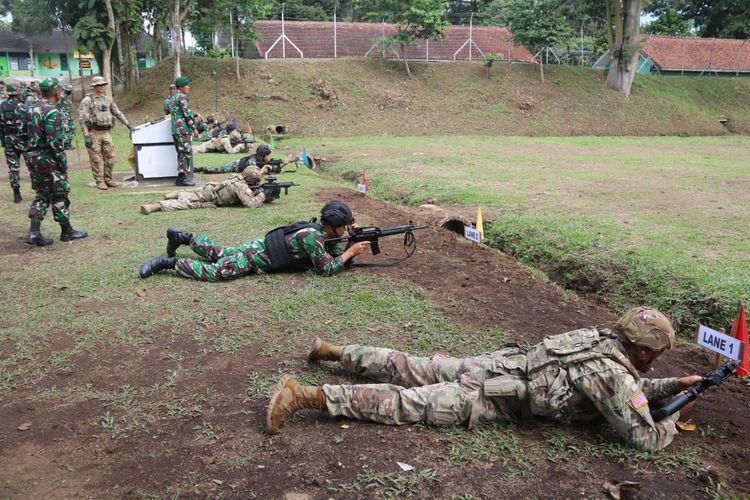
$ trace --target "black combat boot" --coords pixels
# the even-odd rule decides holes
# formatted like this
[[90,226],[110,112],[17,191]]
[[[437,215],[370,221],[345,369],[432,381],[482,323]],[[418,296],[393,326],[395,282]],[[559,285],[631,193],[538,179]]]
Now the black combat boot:
[[166,252],[169,257],[175,257],[177,248],[181,245],[189,245],[193,236],[192,233],[183,232],[172,228],[167,228],[167,238],[168,240]]
[[60,241],[66,242],[78,239],[86,238],[88,236],[87,232],[75,230],[69,222],[60,223],[61,230]]
[[14,203],[19,203],[22,201],[22,197],[20,189],[20,187],[14,187],[13,189],[13,193],[14,197],[13,199]]
[[150,260],[142,265],[139,270],[139,274],[142,279],[165,270],[174,269],[177,259],[172,257],[165,257],[161,256]]
[[51,245],[54,241],[50,238],[47,238],[42,235],[40,230],[41,224],[41,220],[33,218],[31,220],[30,230],[25,240],[25,242],[32,245],[43,246]]
[[194,186],[196,183],[192,176],[188,176],[182,173],[179,173],[175,183],[176,186]]

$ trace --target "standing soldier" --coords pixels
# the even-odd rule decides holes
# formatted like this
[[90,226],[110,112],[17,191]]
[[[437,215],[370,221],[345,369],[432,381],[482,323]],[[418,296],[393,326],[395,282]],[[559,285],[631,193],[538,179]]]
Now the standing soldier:
[[24,108],[19,99],[20,90],[14,84],[8,83],[5,89],[9,97],[0,104],[0,126],[2,130],[3,141],[3,145],[5,149],[5,156],[9,172],[9,178],[14,197],[14,203],[20,203],[22,199],[20,188],[20,158],[25,146],[25,135],[23,118]]
[[176,87],[174,83],[171,83],[168,88],[169,89],[169,93],[168,97],[164,100],[163,107],[164,112],[165,116],[169,116],[171,113],[171,103],[173,95],[176,93]]
[[202,117],[191,109],[188,96],[190,79],[184,75],[175,80],[175,85],[177,89],[170,102],[171,130],[178,158],[178,176],[174,185],[183,186],[192,186],[196,184],[193,178],[191,137],[198,134],[198,120],[203,121]]
[[120,184],[112,180],[112,172],[115,161],[115,151],[110,132],[114,124],[113,115],[132,131],[131,127],[127,119],[119,109],[111,96],[106,93],[107,82],[102,76],[95,76],[91,84],[93,93],[86,96],[82,101],[79,108],[79,118],[85,141],[91,165],[92,173],[98,189],[106,190],[110,187],[116,187]]
[[62,87],[63,92],[58,107],[63,114],[66,128],[66,141],[65,150],[73,150],[72,142],[75,137],[76,130],[75,127],[75,122],[72,116],[72,94],[73,88],[70,83],[66,83]]
[[57,107],[61,92],[57,78],[47,78],[39,84],[42,96],[39,102],[26,112],[26,128],[28,136],[26,151],[32,186],[36,194],[29,210],[31,226],[25,241],[29,244],[43,246],[52,244],[52,239],[44,237],[40,230],[42,221],[48,209],[52,209],[54,219],[61,225],[60,241],[69,241],[87,237],[87,232],[74,230],[70,223],[69,198],[70,186],[68,182],[63,116]]
[[39,80],[32,80],[27,86],[23,96],[23,100],[25,105],[27,109],[31,109],[40,99]]

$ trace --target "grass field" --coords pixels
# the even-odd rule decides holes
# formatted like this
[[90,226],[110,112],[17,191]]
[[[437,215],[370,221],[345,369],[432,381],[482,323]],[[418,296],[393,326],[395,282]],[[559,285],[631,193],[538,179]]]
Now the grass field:
[[[315,334],[340,342],[370,343],[425,354],[437,351],[455,355],[483,352],[529,332],[471,323],[476,312],[495,313],[496,305],[468,295],[437,302],[435,292],[399,277],[415,263],[409,260],[388,274],[359,270],[334,279],[305,274],[264,276],[217,284],[198,283],[166,274],[142,280],[136,275],[140,263],[164,252],[167,226],[207,233],[220,242],[236,243],[261,236],[271,227],[318,215],[320,189],[352,186],[350,171],[368,170],[373,196],[404,203],[479,204],[496,216],[487,230],[488,241],[559,278],[564,267],[574,276],[602,276],[606,284],[590,291],[620,307],[650,300],[683,318],[680,286],[696,286],[690,297],[714,293],[724,315],[747,288],[747,225],[733,226],[745,208],[748,160],[743,139],[549,139],[436,137],[323,139],[284,141],[276,157],[307,149],[332,159],[323,175],[305,169],[282,177],[302,184],[261,210],[233,208],[140,215],[138,205],[158,200],[172,186],[142,186],[98,192],[83,161],[71,172],[73,225],[90,233],[86,240],[61,244],[57,225],[49,218],[42,229],[57,240],[50,248],[29,248],[20,242],[28,227],[27,204],[12,205],[7,186],[3,186],[2,239],[0,358],[0,419],[10,424],[0,428],[0,460],[9,466],[0,473],[0,497],[131,495],[144,498],[173,498],[179,496],[277,497],[299,489],[342,498],[404,498],[429,494],[441,498],[481,498],[504,487],[519,497],[544,496],[548,491],[530,479],[558,485],[561,496],[598,494],[606,477],[642,479],[649,494],[709,495],[747,491],[742,466],[724,464],[718,453],[733,417],[707,425],[662,453],[635,453],[614,441],[608,429],[576,430],[537,422],[522,426],[494,424],[468,432],[462,429],[392,428],[315,420],[272,439],[261,431],[269,386],[283,373],[292,373],[307,383],[342,381],[342,374],[304,363],[304,350]],[[460,241],[441,269],[460,291],[470,277],[452,274],[451,265],[466,257],[471,268],[482,264]],[[567,306],[566,316],[588,320],[576,299],[532,278],[559,301],[540,305],[548,312]],[[493,287],[525,286],[506,264],[493,267]],[[128,137],[117,127],[118,178],[129,170],[125,154]],[[232,159],[227,155],[196,155],[196,165],[217,165]],[[641,279],[634,299],[625,284],[639,272],[659,279]],[[416,465],[415,473],[406,476],[394,468],[393,458]],[[357,214],[360,224],[378,224],[381,213]],[[722,394],[736,406],[743,404],[739,396]],[[23,178],[24,197],[30,198],[29,182]],[[28,420],[30,431],[15,430]],[[603,307],[596,318],[609,317]],[[420,253],[430,241],[420,240]]]
[[401,138],[317,138],[306,143],[318,153],[342,158],[325,170],[329,175],[350,180],[366,168],[372,194],[387,200],[414,205],[436,200],[439,204],[479,205],[497,214],[485,233],[488,243],[547,273],[562,285],[605,298],[617,312],[638,304],[648,303],[667,311],[684,331],[691,331],[698,320],[725,327],[736,309],[736,300],[747,300],[750,283],[750,229],[745,222],[750,193],[750,141],[744,137],[705,138],[591,138],[451,137]]

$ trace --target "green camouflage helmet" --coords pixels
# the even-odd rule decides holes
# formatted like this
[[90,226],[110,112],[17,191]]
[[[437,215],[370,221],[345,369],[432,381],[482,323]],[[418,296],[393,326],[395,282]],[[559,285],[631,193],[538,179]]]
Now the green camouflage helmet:
[[655,352],[660,352],[673,347],[675,342],[675,333],[670,321],[666,316],[657,310],[645,307],[636,307],[619,319],[616,325],[617,330],[621,333],[631,342],[636,345],[644,346]]

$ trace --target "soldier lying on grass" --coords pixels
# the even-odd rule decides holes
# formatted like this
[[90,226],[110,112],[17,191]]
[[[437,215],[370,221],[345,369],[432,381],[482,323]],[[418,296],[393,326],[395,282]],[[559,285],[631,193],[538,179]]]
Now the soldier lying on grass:
[[[183,276],[197,280],[213,282],[227,280],[253,274],[313,269],[319,274],[329,276],[340,272],[349,260],[362,253],[368,242],[353,243],[344,249],[338,244],[326,248],[325,240],[342,236],[348,230],[353,231],[357,228],[350,208],[342,202],[334,199],[321,209],[321,224],[310,222],[300,222],[278,228],[270,232],[263,238],[249,241],[237,247],[227,247],[215,244],[206,236],[168,229],[167,257],[158,257],[143,264],[139,272],[142,279],[162,271],[173,270]],[[189,245],[196,254],[206,260],[186,259],[177,259],[174,254],[180,245]]]
[[326,411],[331,415],[394,425],[422,422],[434,425],[462,424],[472,429],[478,422],[502,418],[513,421],[524,417],[537,416],[580,425],[605,418],[629,445],[640,449],[657,450],[666,447],[677,433],[675,425],[680,415],[691,409],[693,404],[659,422],[654,422],[650,414],[649,400],[664,400],[702,380],[700,375],[677,378],[653,379],[640,378],[638,371],[647,372],[663,351],[674,346],[674,332],[669,320],[657,310],[640,307],[632,310],[620,319],[613,330],[597,327],[586,328],[548,337],[541,343],[530,347],[507,346],[498,351],[471,358],[450,358],[437,354],[429,358],[413,357],[399,351],[358,345],[338,346],[316,338],[308,357],[309,361],[339,361],[345,371],[381,382],[376,384],[304,386],[289,376],[282,377],[273,390],[267,413],[266,430],[277,434],[287,418],[299,409],[310,408]]

